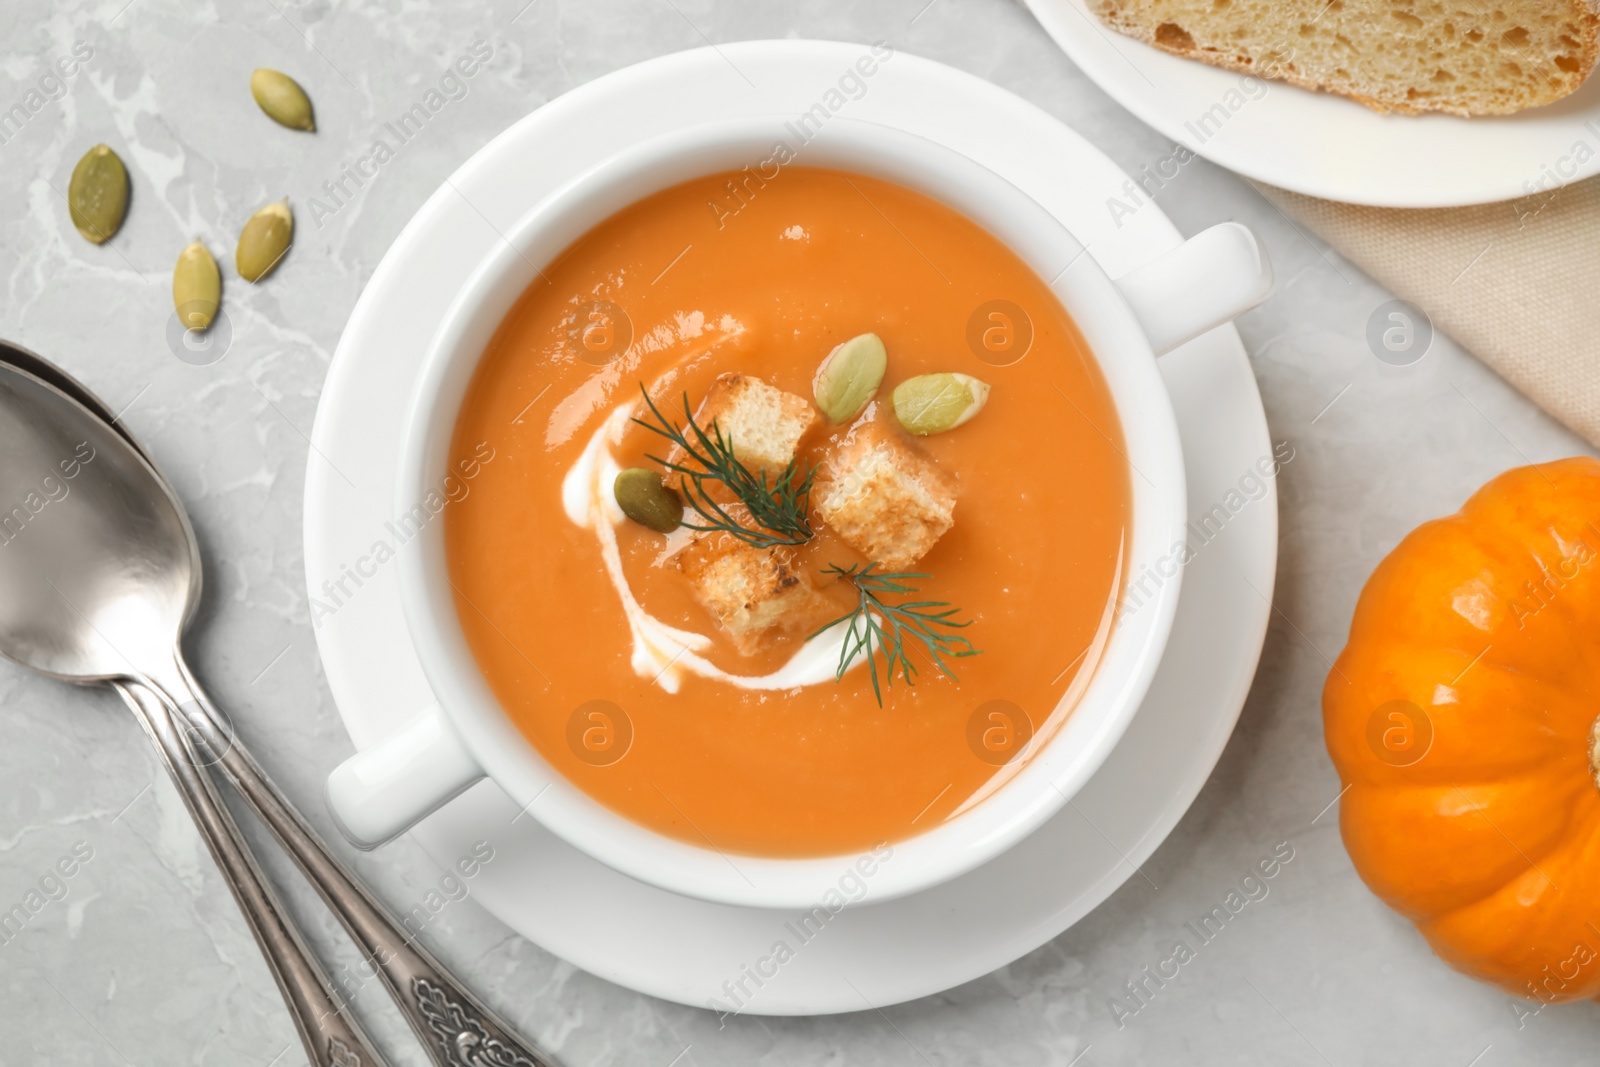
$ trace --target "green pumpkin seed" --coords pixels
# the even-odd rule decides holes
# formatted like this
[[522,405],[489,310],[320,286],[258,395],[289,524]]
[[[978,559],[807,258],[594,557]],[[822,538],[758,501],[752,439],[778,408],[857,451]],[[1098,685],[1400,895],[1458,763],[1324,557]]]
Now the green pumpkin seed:
[[960,426],[975,416],[986,404],[990,390],[989,385],[969,375],[957,373],[935,373],[912,378],[895,387],[892,397],[895,413],[902,426],[911,433],[924,436],[945,432]]
[[293,217],[286,199],[263,207],[247,222],[240,235],[236,250],[236,270],[246,281],[255,282],[270,272],[287,252],[291,244],[293,229]]
[[616,479],[613,492],[618,505],[627,517],[653,530],[663,533],[670,533],[681,525],[684,505],[678,493],[665,485],[660,474],[644,467],[622,470]]
[[125,217],[129,191],[128,175],[123,163],[114,151],[104,144],[97,144],[82,157],[73,170],[68,187],[69,212],[72,223],[81,235],[95,244],[102,244],[117,232]]
[[309,131],[315,130],[312,106],[308,96],[295,80],[276,70],[262,68],[254,71],[251,76],[250,86],[252,95],[263,112],[277,123],[288,128]]
[[186,247],[180,255],[173,273],[173,300],[180,321],[187,330],[202,331],[208,328],[216,313],[220,298],[220,273],[216,262],[209,250],[197,239]]
[[813,382],[814,395],[817,406],[830,422],[841,423],[854,418],[877,393],[887,369],[887,356],[884,344],[876,334],[864,333],[836,346],[819,367]]

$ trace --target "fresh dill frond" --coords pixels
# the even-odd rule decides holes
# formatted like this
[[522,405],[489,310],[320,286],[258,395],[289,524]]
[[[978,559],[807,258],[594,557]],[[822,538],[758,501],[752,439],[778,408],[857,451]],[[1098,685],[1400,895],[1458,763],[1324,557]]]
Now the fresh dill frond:
[[823,572],[851,582],[858,592],[858,603],[852,611],[833,620],[809,636],[815,637],[842,622],[849,620],[836,677],[839,681],[858,656],[866,656],[874,692],[880,706],[882,701],[877,659],[883,659],[888,686],[898,671],[909,686],[913,684],[917,669],[907,652],[907,639],[924,649],[940,672],[953,681],[958,681],[946,660],[980,654],[968,638],[947,631],[965,628],[971,622],[952,619],[959,610],[942,601],[903,601],[891,604],[881,599],[886,595],[905,596],[918,592],[910,581],[932,577],[923,572],[882,572],[873,564],[844,567],[831,563]]
[[[713,420],[709,433],[694,420],[687,392],[683,397],[685,429],[662,415],[642,383],[640,388],[654,421],[636,418],[632,421],[680,448],[689,462],[675,463],[654,455],[647,457],[681,478],[684,497],[703,523],[683,523],[688,529],[729,534],[757,548],[804,544],[814,536],[809,520],[810,496],[816,470],[793,459],[769,485],[766,471],[753,472],[735,456],[732,441]],[[743,506],[753,524],[745,524],[710,494],[710,488],[720,484]]]

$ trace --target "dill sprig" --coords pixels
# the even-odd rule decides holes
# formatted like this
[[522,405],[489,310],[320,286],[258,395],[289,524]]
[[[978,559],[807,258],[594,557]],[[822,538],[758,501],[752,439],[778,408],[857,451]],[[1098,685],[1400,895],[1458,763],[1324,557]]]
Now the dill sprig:
[[[810,495],[816,472],[793,459],[769,485],[766,471],[753,472],[735,456],[732,441],[713,420],[709,434],[694,420],[687,392],[683,397],[686,431],[662,415],[641,382],[641,391],[655,421],[633,418],[633,422],[677,445],[692,463],[675,463],[654,455],[647,457],[680,477],[685,499],[705,524],[683,523],[688,529],[729,534],[757,548],[804,544],[814,536],[809,520]],[[754,525],[744,524],[711,495],[709,487],[721,485],[743,505]]]
[[882,706],[877,657],[883,658],[888,685],[892,685],[897,669],[909,686],[913,684],[917,668],[907,653],[908,638],[914,647],[920,643],[942,675],[958,681],[945,659],[980,654],[968,638],[947,631],[968,626],[971,621],[955,621],[952,617],[960,610],[942,601],[903,601],[892,604],[883,601],[884,594],[902,596],[918,592],[910,581],[932,577],[922,572],[879,572],[875,563],[843,567],[833,563],[823,572],[851,582],[860,594],[855,608],[809,635],[813,638],[841,622],[849,622],[836,676],[840,681],[858,655],[866,655],[875,696]]

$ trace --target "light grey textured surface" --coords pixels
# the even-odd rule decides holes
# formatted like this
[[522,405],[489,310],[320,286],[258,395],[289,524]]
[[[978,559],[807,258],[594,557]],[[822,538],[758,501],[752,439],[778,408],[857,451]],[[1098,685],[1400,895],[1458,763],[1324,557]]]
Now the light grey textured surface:
[[[404,222],[453,168],[512,121],[577,84],[645,57],[715,42],[764,37],[879,38],[999,82],[1075,126],[1130,171],[1169,157],[1172,146],[1128,116],[1072,67],[1022,8],[1005,0],[786,5],[692,0],[503,3],[112,0],[93,6],[24,1],[0,11],[0,107],[40,105],[0,134],[0,334],[63,364],[120,409],[186,498],[207,553],[208,598],[191,638],[192,660],[263,762],[324,831],[320,782],[351,749],[319,675],[301,570],[300,514],[307,441],[324,372],[355,298]],[[1586,1003],[1520,1019],[1510,1000],[1439,965],[1415,932],[1367,893],[1353,873],[1336,831],[1337,779],[1321,744],[1319,689],[1367,571],[1413,524],[1452,509],[1478,484],[1508,466],[1581,452],[1583,446],[1447,340],[1410,368],[1379,363],[1365,342],[1369,315],[1389,297],[1232,176],[1196,160],[1156,198],[1186,234],[1234,217],[1264,235],[1280,271],[1279,295],[1239,323],[1262,386],[1274,438],[1291,440],[1298,456],[1281,478],[1282,543],[1277,606],[1259,676],[1232,743],[1193,809],[1142,872],[1076,928],[1006,969],[940,996],[874,1013],[805,1020],[730,1020],[639,996],[582,973],[515,937],[469,900],[441,911],[425,939],[490,1001],[571,1064],[1389,1064],[1567,1064],[1591,1060],[1600,1011]],[[304,1058],[246,928],[132,720],[108,694],[72,690],[0,668],[0,911],[43,901],[19,934],[0,942],[0,1064],[288,1065]],[[287,193],[303,204],[478,38],[494,46],[485,70],[347,206],[317,228],[302,210],[295,249],[269,282],[251,289],[223,272],[232,346],[209,366],[179,360],[166,342],[171,262],[194,235],[229,254],[239,225],[262,204]],[[1294,857],[1228,928],[1119,1026],[1108,1003],[1282,841]],[[135,184],[128,224],[108,246],[91,247],[71,230],[63,193],[77,156],[101,140],[124,156]],[[271,126],[248,99],[248,72],[259,65],[292,72],[316,101],[319,132],[312,137]],[[439,870],[406,841],[353,862],[386,901],[408,908],[438,883]],[[272,867],[335,965],[354,961],[320,907],[279,862]],[[356,999],[397,1064],[423,1063],[375,987]],[[94,53],[61,87],[46,75],[78,41]],[[93,855],[65,880],[50,873],[76,847]]]

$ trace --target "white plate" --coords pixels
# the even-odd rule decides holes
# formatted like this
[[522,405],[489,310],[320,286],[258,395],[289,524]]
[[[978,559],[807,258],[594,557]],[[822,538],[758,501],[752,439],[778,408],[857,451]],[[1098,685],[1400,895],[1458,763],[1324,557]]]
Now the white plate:
[[[1446,207],[1518,199],[1600,172],[1600,76],[1593,76],[1578,91],[1557,103],[1508,116],[1467,119],[1437,114],[1414,116],[1381,114],[1344,97],[1300,89],[1281,82],[1253,82],[1244,75],[1166,53],[1109,30],[1091,12],[1087,0],[1025,0],[1039,21],[1069,56],[1091,79],[1132,113],[1169,138],[1212,161],[1251,178],[1304,194],[1352,203],[1396,207]],[[1228,117],[1199,129],[1200,117],[1220,103]]]
[[[1218,759],[1243,703],[1264,638],[1276,561],[1276,494],[1244,505],[1189,566],[1174,633],[1150,694],[1118,748],[1072,803],[1033,836],[984,868],[919,895],[845,908],[803,946],[788,926],[798,915],[705,903],[643,885],[595,862],[540,828],[490,782],[482,782],[411,831],[433,859],[449,865],[487,838],[497,852],[473,882],[473,896],[515,931],[581,968],[642,992],[702,1007],[785,940],[796,950],[747,1004],[754,1014],[808,1014],[856,1010],[927,995],[982,975],[1048,941],[1100,903],[1148,857],[1188,807]],[[513,221],[553,188],[628,143],[715,116],[807,111],[866,48],[818,42],[754,42],[665,56],[589,83],[535,112],[482,149],[424,205],[385,257],[352,314],[323,390],[307,477],[306,562],[312,597],[333,604],[323,586],[386,540],[403,413],[428,340],[460,283]],[[1000,172],[1064,221],[1114,277],[1181,242],[1177,231],[1152,207],[1113,227],[1102,205],[1126,176],[1088,143],[1030,104],[970,75],[902,53],[883,66],[846,111],[948,144]],[[426,684],[401,617],[396,570],[391,560],[319,620],[317,635],[332,693],[358,749],[385,738],[429,703]],[[1161,361],[1183,434],[1191,500],[1197,511],[1221,501],[1270,449],[1264,412],[1239,336],[1230,325],[1190,343]]]

